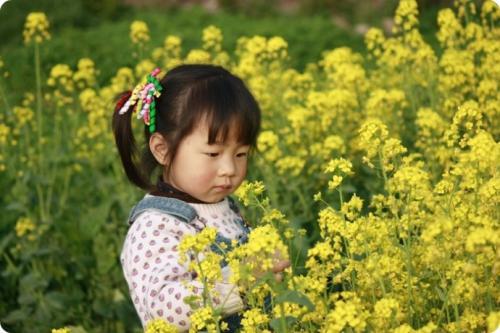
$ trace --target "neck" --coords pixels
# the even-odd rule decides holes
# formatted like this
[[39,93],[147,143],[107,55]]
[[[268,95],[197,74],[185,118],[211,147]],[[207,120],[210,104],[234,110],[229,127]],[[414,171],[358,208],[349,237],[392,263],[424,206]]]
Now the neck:
[[154,190],[149,193],[152,195],[169,197],[181,200],[190,203],[205,204],[209,203],[200,200],[176,188],[170,184],[166,182],[164,182],[161,176],[158,181]]

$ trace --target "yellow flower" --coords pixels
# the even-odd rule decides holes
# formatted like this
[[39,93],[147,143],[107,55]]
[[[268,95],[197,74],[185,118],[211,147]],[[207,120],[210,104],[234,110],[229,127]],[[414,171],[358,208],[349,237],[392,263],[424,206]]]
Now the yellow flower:
[[82,89],[82,88],[95,86],[96,82],[97,71],[96,71],[94,62],[88,58],[83,58],[78,61],[77,70],[74,74],[73,79],[77,83],[78,88]]
[[328,189],[331,190],[331,191],[336,189],[341,183],[343,179],[343,177],[336,175],[334,175],[330,181],[328,183]]
[[180,57],[182,41],[180,37],[171,35],[169,35],[165,38],[163,48],[167,51],[169,55],[176,58]]
[[404,32],[409,31],[418,27],[418,10],[417,1],[413,0],[401,0],[396,10],[395,19],[395,31],[402,31]]
[[249,310],[248,310],[243,313],[243,317],[241,321],[242,329],[241,333],[253,333],[262,332],[262,327],[269,322],[269,317],[259,309],[254,308]]
[[438,20],[439,30],[437,34],[438,39],[444,47],[455,47],[459,46],[462,42],[462,33],[463,35],[462,27],[459,21],[452,10],[447,7],[446,9],[440,10],[438,14]]
[[80,104],[83,110],[84,111],[88,112],[92,111],[94,106],[98,104],[96,102],[98,97],[96,91],[92,89],[88,88],[87,88],[80,93],[79,98]]
[[29,43],[33,40],[38,44],[42,43],[45,39],[46,40],[50,39],[50,35],[48,31],[49,26],[49,22],[44,12],[33,12],[27,15],[24,27],[23,34],[25,44]]
[[[352,163],[349,161],[342,158],[337,159],[333,159],[329,161],[325,169],[324,173],[334,173],[331,179],[328,183],[328,190],[334,190],[339,186],[343,180],[343,176],[348,175],[352,175]],[[343,175],[341,176],[337,174]]]
[[28,107],[21,107],[15,106],[13,109],[14,114],[16,118],[16,120],[18,127],[22,127],[26,124],[32,121],[34,117],[34,113],[32,109]]
[[262,181],[249,182],[245,180],[235,192],[235,194],[238,198],[243,204],[244,206],[248,206],[249,204],[254,202],[255,198],[262,194],[265,189],[265,187]]
[[137,44],[144,44],[150,40],[149,30],[147,24],[143,21],[136,20],[134,21],[133,21],[130,27],[130,31],[129,35],[132,42],[132,43]]
[[487,319],[488,327],[488,332],[493,332],[499,328],[500,328],[500,311],[495,311],[497,312],[492,312],[488,315]]
[[15,229],[17,237],[22,237],[30,233],[36,229],[36,227],[31,218],[25,217],[18,219],[16,223]]
[[288,43],[281,37],[275,36],[270,38],[267,42],[267,51],[268,55],[267,56],[269,60],[282,60],[287,59],[287,55]]
[[123,67],[118,69],[116,74],[111,80],[111,96],[113,97],[117,94],[130,89],[136,84],[136,80],[132,69],[127,67]]
[[222,49],[222,45],[223,38],[222,31],[218,28],[212,25],[210,25],[203,30],[202,35],[203,49],[207,51],[217,53],[221,51]]
[[211,55],[207,51],[199,49],[193,49],[192,51],[191,49],[185,59],[185,63],[192,64],[198,64],[209,63],[211,59]]
[[464,148],[470,139],[476,135],[484,126],[483,114],[480,109],[478,103],[474,101],[467,101],[460,107],[454,116],[452,124],[445,134],[449,148],[457,143],[460,147]]
[[183,237],[180,243],[179,248],[180,252],[183,257],[188,253],[192,251],[196,254],[200,253],[207,249],[210,245],[214,243],[216,237],[217,231],[215,228],[211,228],[207,227],[200,232],[194,235],[187,235]]
[[293,156],[286,156],[284,157],[279,159],[275,164],[278,170],[279,174],[283,175],[286,174],[293,176],[298,176],[302,171],[304,167],[305,161],[304,159],[299,157]]
[[381,29],[375,28],[370,28],[367,32],[364,37],[366,47],[368,51],[370,51],[373,56],[378,57],[381,55],[384,41],[385,41],[385,37],[383,32]]
[[212,285],[217,281],[222,281],[222,274],[220,265],[222,258],[221,256],[213,252],[208,252],[204,254],[202,261],[201,259],[199,264],[192,262],[189,267],[194,270],[200,278],[210,285]]
[[65,64],[58,64],[53,66],[50,72],[49,80],[48,78],[47,83],[50,87],[56,87],[63,92],[72,92],[74,87],[73,76],[73,72],[69,66]]
[[354,194],[349,201],[342,204],[341,208],[341,212],[345,215],[347,219],[352,220],[354,220],[361,211],[361,210],[363,206],[363,201],[355,194]]
[[262,218],[261,223],[271,223],[274,221],[279,223],[283,223],[287,222],[287,221],[284,214],[278,210],[276,209],[269,209],[271,210],[265,212],[264,216]]
[[65,328],[56,329],[52,329],[51,332],[52,333],[71,333],[71,330],[69,328],[65,327]]
[[172,325],[169,324],[162,319],[155,319],[150,321],[149,321],[146,326],[145,331],[144,333],[177,333],[178,331],[176,327]]
[[279,159],[281,155],[281,152],[278,145],[279,139],[275,133],[271,131],[264,131],[259,134],[257,146],[259,147],[259,152],[262,152],[264,159],[270,162],[273,162]]
[[403,116],[403,111],[408,105],[404,91],[397,89],[386,90],[384,89],[377,89],[372,91],[365,105],[365,110],[367,118],[376,118],[381,120],[388,128],[389,132],[397,134],[402,133],[404,129],[404,123],[400,121]]
[[369,119],[363,123],[361,127],[358,132],[359,136],[359,142],[358,144],[360,148],[366,151],[366,161],[369,165],[373,167],[373,165],[368,161],[379,154],[382,144],[386,140],[388,136],[388,132],[387,128],[383,122],[378,119]]
[[[363,332],[366,327],[369,314],[365,309],[360,299],[355,294],[347,293],[342,293],[345,298],[334,302],[334,308],[327,315],[323,326],[319,332],[326,333],[339,333],[349,329],[355,332]],[[333,295],[337,297],[339,295]]]
[[391,327],[394,322],[399,322],[404,319],[403,313],[401,311],[399,303],[397,299],[389,297],[386,297],[379,300],[375,303],[374,310],[374,322],[378,330],[387,330]]
[[350,175],[353,173],[352,170],[352,163],[349,161],[343,158],[338,158],[340,159],[333,159],[329,161],[325,169],[325,173],[333,173],[337,172],[337,171],[346,175]]
[[[277,230],[271,224],[267,224],[256,228],[249,234],[249,239],[247,243],[243,244],[236,248],[228,254],[229,264],[233,272],[231,278],[231,282],[236,283],[240,282],[242,283],[249,282],[250,284],[256,281],[255,272],[265,273],[273,267],[276,260],[280,260],[287,259],[288,255],[288,249],[281,239]],[[276,258],[277,254],[279,254],[279,258]]]
[[216,321],[221,318],[219,314],[219,316],[215,314],[211,307],[202,307],[193,311],[192,315],[190,317],[191,326],[190,327],[189,332],[192,333],[198,332],[203,329],[208,333],[216,333],[217,331]]
[[7,143],[7,139],[11,131],[11,130],[7,125],[0,123],[0,145],[4,145]]

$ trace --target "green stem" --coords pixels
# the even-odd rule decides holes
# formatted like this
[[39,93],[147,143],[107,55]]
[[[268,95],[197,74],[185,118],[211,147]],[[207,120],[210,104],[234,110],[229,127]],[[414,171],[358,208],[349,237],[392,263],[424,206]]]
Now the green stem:
[[66,202],[68,194],[70,180],[71,178],[71,169],[69,168],[68,167],[65,171],[64,180],[62,188],[62,191],[59,202],[59,207],[65,207]]
[[[198,252],[195,256],[196,260],[196,262],[200,271],[200,276],[203,283],[204,288],[203,293],[203,298],[204,306],[209,305],[213,312],[216,310],[213,304],[210,293],[208,287],[207,279],[203,271],[201,264],[198,257]],[[218,318],[215,320],[217,333],[221,333],[220,323]]]
[[285,314],[284,303],[280,303],[280,325],[283,333],[284,332],[288,332],[286,323]]
[[461,330],[460,325],[460,318],[458,309],[457,304],[454,304],[453,309],[454,309],[455,321],[458,322],[458,325],[455,326],[458,328],[459,333],[463,331]]
[[11,113],[11,111],[10,106],[8,102],[7,97],[3,89],[1,82],[0,83],[0,96],[4,102],[6,110],[7,115],[10,115]]
[[[43,147],[42,142],[42,132],[43,128],[42,123],[42,97],[41,76],[40,55],[39,44],[35,42],[34,47],[36,90],[37,131],[38,161],[38,172],[39,176],[43,177],[44,173],[43,174],[44,166],[42,160],[43,153],[42,152]],[[43,191],[41,185],[37,183],[36,188],[39,202],[40,212],[40,217],[43,222],[47,221],[46,220],[45,207],[45,200]]]
[[384,181],[384,189],[387,185],[388,180],[387,176],[383,163],[383,155],[381,150],[379,147],[378,152],[379,162],[383,177]]
[[41,152],[41,148],[42,128],[43,130],[42,121],[42,98],[41,79],[41,75],[40,54],[39,47],[38,43],[35,43],[35,66],[36,88],[36,102],[38,133],[38,139],[39,149]]

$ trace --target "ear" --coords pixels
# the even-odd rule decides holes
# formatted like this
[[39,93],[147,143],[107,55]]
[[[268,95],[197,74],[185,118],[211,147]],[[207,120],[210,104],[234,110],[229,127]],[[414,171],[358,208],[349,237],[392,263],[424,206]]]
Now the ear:
[[150,136],[149,143],[149,147],[153,155],[159,164],[165,166],[168,162],[166,157],[167,155],[168,150],[168,146],[167,142],[161,134],[157,132],[155,132]]

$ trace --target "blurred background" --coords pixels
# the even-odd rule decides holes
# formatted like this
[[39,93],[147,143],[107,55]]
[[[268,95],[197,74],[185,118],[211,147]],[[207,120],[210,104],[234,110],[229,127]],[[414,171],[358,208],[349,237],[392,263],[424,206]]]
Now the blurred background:
[[[212,24],[221,29],[224,35],[223,46],[226,50],[234,50],[237,37],[259,35],[267,37],[278,35],[283,37],[289,44],[289,53],[291,57],[291,66],[302,71],[307,63],[317,61],[322,51],[341,46],[349,46],[355,51],[363,53],[363,35],[370,26],[379,27],[390,33],[392,25],[392,17],[398,1],[392,0],[160,0],[8,0],[0,11],[0,54],[6,67],[16,72],[6,83],[6,91],[10,92],[9,98],[16,100],[18,96],[11,96],[13,92],[31,87],[34,82],[23,79],[32,74],[32,53],[23,45],[22,30],[26,15],[30,12],[41,11],[46,14],[51,25],[49,30],[53,38],[42,49],[42,73],[47,73],[54,64],[63,63],[74,66],[81,57],[89,57],[99,65],[99,83],[107,82],[118,67],[135,65],[133,57],[122,55],[132,51],[128,35],[130,23],[134,20],[143,20],[148,24],[151,34],[150,45],[160,45],[168,34],[176,35],[182,38],[185,52],[200,44],[202,28]],[[436,30],[436,13],[441,8],[450,6],[451,1],[419,0],[421,33],[431,46],[436,46],[437,42],[433,34]]]

